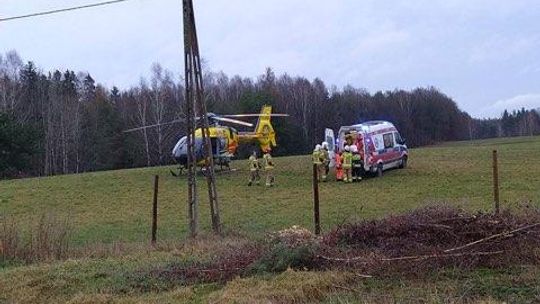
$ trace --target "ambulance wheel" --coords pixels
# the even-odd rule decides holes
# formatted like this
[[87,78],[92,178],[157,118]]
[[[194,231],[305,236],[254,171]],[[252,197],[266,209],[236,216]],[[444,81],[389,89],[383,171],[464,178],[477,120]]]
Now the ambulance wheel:
[[402,169],[407,167],[407,160],[408,160],[407,156],[403,156],[401,160],[401,162],[399,168]]
[[382,164],[378,164],[377,167],[377,175],[378,177],[382,177],[383,175],[383,166]]

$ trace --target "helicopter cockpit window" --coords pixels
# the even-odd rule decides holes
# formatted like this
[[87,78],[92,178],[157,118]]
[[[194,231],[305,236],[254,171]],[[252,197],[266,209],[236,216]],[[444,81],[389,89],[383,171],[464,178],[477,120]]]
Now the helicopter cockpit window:
[[186,153],[187,153],[187,146],[186,144],[187,138],[188,137],[184,136],[177,142],[172,152],[175,157],[179,157],[181,154]]

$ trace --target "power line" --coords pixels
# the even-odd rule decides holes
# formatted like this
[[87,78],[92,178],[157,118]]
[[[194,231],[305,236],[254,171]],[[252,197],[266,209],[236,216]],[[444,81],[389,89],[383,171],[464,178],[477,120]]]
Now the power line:
[[129,1],[130,0],[111,0],[113,1],[108,1],[96,3],[89,4],[80,6],[65,8],[53,10],[40,12],[17,16],[12,17],[0,18],[0,22],[10,21],[18,19],[30,18],[33,17],[53,14],[76,10],[89,8],[108,5]]

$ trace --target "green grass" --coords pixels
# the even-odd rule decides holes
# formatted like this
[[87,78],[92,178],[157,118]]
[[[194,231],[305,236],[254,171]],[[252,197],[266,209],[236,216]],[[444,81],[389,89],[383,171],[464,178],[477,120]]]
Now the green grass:
[[[321,214],[324,231],[344,221],[378,217],[398,213],[428,204],[449,203],[473,210],[488,210],[492,208],[491,150],[499,150],[502,206],[512,207],[519,203],[530,202],[536,206],[540,205],[540,137],[521,137],[519,138],[450,143],[444,145],[411,150],[408,169],[387,171],[383,178],[369,178],[357,184],[346,184],[330,182],[321,185]],[[0,215],[12,215],[20,222],[30,225],[42,214],[52,214],[61,218],[68,217],[73,228],[73,243],[126,241],[148,241],[154,174],[160,175],[159,209],[159,239],[176,239],[184,237],[187,229],[186,212],[186,179],[171,177],[168,167],[147,168],[5,181],[0,182]],[[226,229],[243,232],[253,236],[260,236],[265,232],[297,225],[312,227],[311,164],[308,156],[276,158],[277,187],[267,189],[263,187],[246,187],[248,173],[245,161],[237,161],[232,164],[238,171],[219,175],[217,184],[221,203],[222,220]],[[203,230],[209,230],[209,211],[204,180],[199,177],[200,211],[200,222]]]

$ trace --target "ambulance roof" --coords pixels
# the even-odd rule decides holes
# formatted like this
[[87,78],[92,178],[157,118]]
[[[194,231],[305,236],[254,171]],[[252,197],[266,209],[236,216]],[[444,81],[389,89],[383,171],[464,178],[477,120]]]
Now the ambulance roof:
[[345,131],[353,129],[358,130],[362,130],[365,132],[371,133],[372,132],[376,132],[380,130],[391,128],[395,128],[393,124],[387,121],[368,121],[361,124],[358,124],[346,127],[342,127],[340,130],[340,134],[342,130]]

